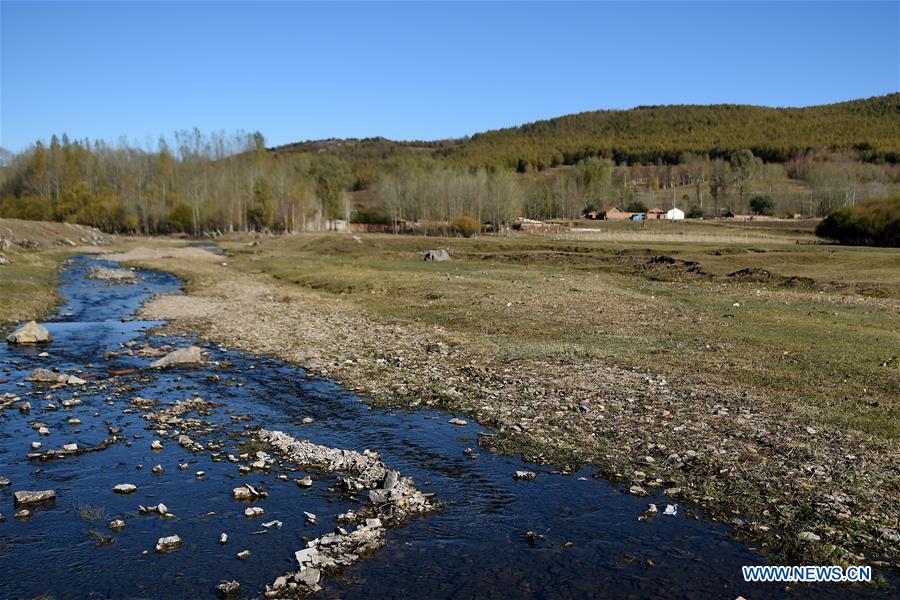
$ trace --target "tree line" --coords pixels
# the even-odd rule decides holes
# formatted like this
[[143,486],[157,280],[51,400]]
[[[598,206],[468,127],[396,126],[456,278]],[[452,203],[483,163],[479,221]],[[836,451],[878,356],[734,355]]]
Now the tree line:
[[47,145],[40,142],[19,154],[0,157],[0,216],[84,223],[112,232],[192,233],[272,230],[290,232],[329,228],[344,220],[397,226],[401,222],[430,223],[434,232],[457,217],[469,216],[479,227],[500,231],[520,217],[532,219],[572,219],[613,206],[639,212],[655,207],[681,206],[691,216],[717,216],[728,210],[738,213],[824,215],[834,209],[895,193],[900,183],[900,164],[861,161],[855,151],[836,152],[827,150],[796,152],[784,163],[767,162],[748,148],[735,149],[727,159],[703,153],[682,152],[673,163],[618,163],[609,157],[587,156],[572,164],[538,170],[499,167],[495,164],[466,165],[443,155],[446,145],[396,144],[378,139],[363,153],[358,142],[329,141],[296,148],[268,149],[260,133],[204,134],[196,130],[177,132],[171,140],[160,139],[153,148],[53,136]]
[[77,222],[112,231],[127,231],[151,234],[175,232],[243,231],[273,228],[285,231],[301,231],[314,223],[323,228],[335,219],[348,219],[351,209],[349,191],[352,179],[348,163],[330,154],[306,154],[274,156],[267,150],[263,136],[258,133],[215,134],[205,135],[196,130],[176,132],[173,143],[161,138],[154,149],[138,148],[123,141],[113,146],[102,141],[71,140],[65,135],[52,137],[48,145],[39,142],[26,151],[7,159],[0,172],[0,215],[26,219]]

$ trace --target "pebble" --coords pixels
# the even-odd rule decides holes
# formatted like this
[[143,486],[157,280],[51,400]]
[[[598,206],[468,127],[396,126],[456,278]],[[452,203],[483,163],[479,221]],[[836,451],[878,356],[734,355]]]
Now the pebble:
[[75,417],[73,417],[68,420],[69,425],[79,425],[83,422],[81,420]]
[[799,540],[804,541],[820,541],[821,537],[812,532],[808,531],[804,531],[797,535]]
[[0,476],[0,487],[5,487],[10,485],[11,484],[11,480],[4,476]]
[[113,491],[120,494],[130,494],[136,491],[138,487],[133,484],[127,483],[121,483],[114,486]]
[[108,524],[108,528],[111,530],[120,530],[124,528],[126,524],[125,524],[124,520],[119,519],[115,519]]
[[314,418],[310,417],[304,417],[302,420],[302,424],[311,424],[314,422]]
[[227,543],[228,539],[228,535],[226,533],[222,533],[219,538],[219,543],[223,545]]
[[152,473],[156,474],[160,474],[164,473],[164,468],[159,464],[157,464],[151,469]]
[[151,443],[151,449],[156,450],[161,450],[163,447],[162,443],[158,440],[153,440]]
[[466,426],[469,424],[466,420],[458,418],[453,418],[448,421],[448,423],[453,424],[459,426]]
[[514,479],[519,480],[531,480],[535,479],[536,475],[534,472],[529,471],[519,470],[514,473]]
[[65,444],[62,448],[66,451],[73,452],[78,450],[78,445],[75,443],[71,443],[69,444]]
[[251,555],[251,551],[249,550],[244,550],[236,554],[238,559],[244,560],[248,559]]
[[316,524],[316,515],[312,513],[304,511],[304,514],[306,518],[306,522],[310,524]]
[[629,492],[633,495],[642,496],[646,496],[647,492],[642,487],[637,485],[634,485],[629,488]]
[[248,507],[244,512],[248,518],[254,518],[260,516],[264,514],[264,510],[260,507]]
[[311,477],[307,476],[297,480],[297,482],[298,486],[305,487],[310,487],[313,485],[313,481]]

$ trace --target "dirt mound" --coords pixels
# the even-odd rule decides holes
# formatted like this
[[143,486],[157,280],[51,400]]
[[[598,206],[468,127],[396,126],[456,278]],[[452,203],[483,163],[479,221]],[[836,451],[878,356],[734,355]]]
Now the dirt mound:
[[751,267],[738,270],[727,275],[728,278],[736,278],[755,281],[768,281],[772,279],[772,274],[764,269]]
[[0,218],[0,237],[8,243],[11,249],[17,247],[25,249],[53,246],[66,246],[75,247],[81,245],[89,245],[94,246],[108,244],[112,238],[95,228],[75,224]]

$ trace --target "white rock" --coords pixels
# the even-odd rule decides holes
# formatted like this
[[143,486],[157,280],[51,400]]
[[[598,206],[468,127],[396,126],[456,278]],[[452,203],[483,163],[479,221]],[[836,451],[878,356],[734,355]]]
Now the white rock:
[[40,491],[18,491],[14,493],[14,503],[18,505],[36,503],[56,499],[56,494],[54,490],[42,490]]
[[16,330],[7,337],[7,342],[15,344],[27,344],[48,343],[52,340],[52,336],[46,328],[38,324],[34,321],[30,321]]
[[114,486],[113,491],[120,494],[131,494],[137,490],[137,486],[133,484],[127,483],[121,483]]
[[195,365],[203,363],[203,354],[201,348],[194,346],[189,347],[176,350],[171,352],[150,364],[150,368],[163,368],[176,365]]
[[255,497],[250,490],[245,486],[233,488],[233,497],[238,500],[251,500]]
[[182,542],[181,538],[177,535],[159,538],[156,548],[157,552],[166,552],[174,550],[181,546]]

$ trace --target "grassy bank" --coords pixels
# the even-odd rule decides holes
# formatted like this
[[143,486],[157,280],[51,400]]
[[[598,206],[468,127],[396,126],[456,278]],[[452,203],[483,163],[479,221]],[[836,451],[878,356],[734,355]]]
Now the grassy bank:
[[94,229],[72,224],[27,221],[12,219],[0,219],[0,237],[8,242],[9,248],[0,252],[12,262],[0,266],[0,329],[4,330],[21,321],[41,318],[53,311],[60,301],[56,290],[57,276],[65,259],[73,255],[96,250],[94,244],[107,242],[107,238]]
[[[525,360],[571,361],[575,369],[580,359],[600,359],[621,365],[651,369],[677,381],[701,381],[767,396],[808,412],[814,420],[887,438],[900,435],[898,348],[900,341],[900,253],[890,250],[793,244],[792,233],[773,229],[764,234],[776,238],[767,244],[678,242],[572,241],[526,236],[507,239],[430,239],[390,236],[311,235],[269,239],[254,247],[242,241],[223,244],[232,254],[233,267],[340,297],[379,319],[407,320],[446,328],[511,364]],[[435,246],[447,247],[456,260],[448,263],[423,263],[421,253]],[[702,235],[721,236],[721,229],[711,225],[708,232],[691,231],[691,240]],[[671,226],[656,229],[669,237]],[[645,235],[652,236],[654,228],[644,228]]]

